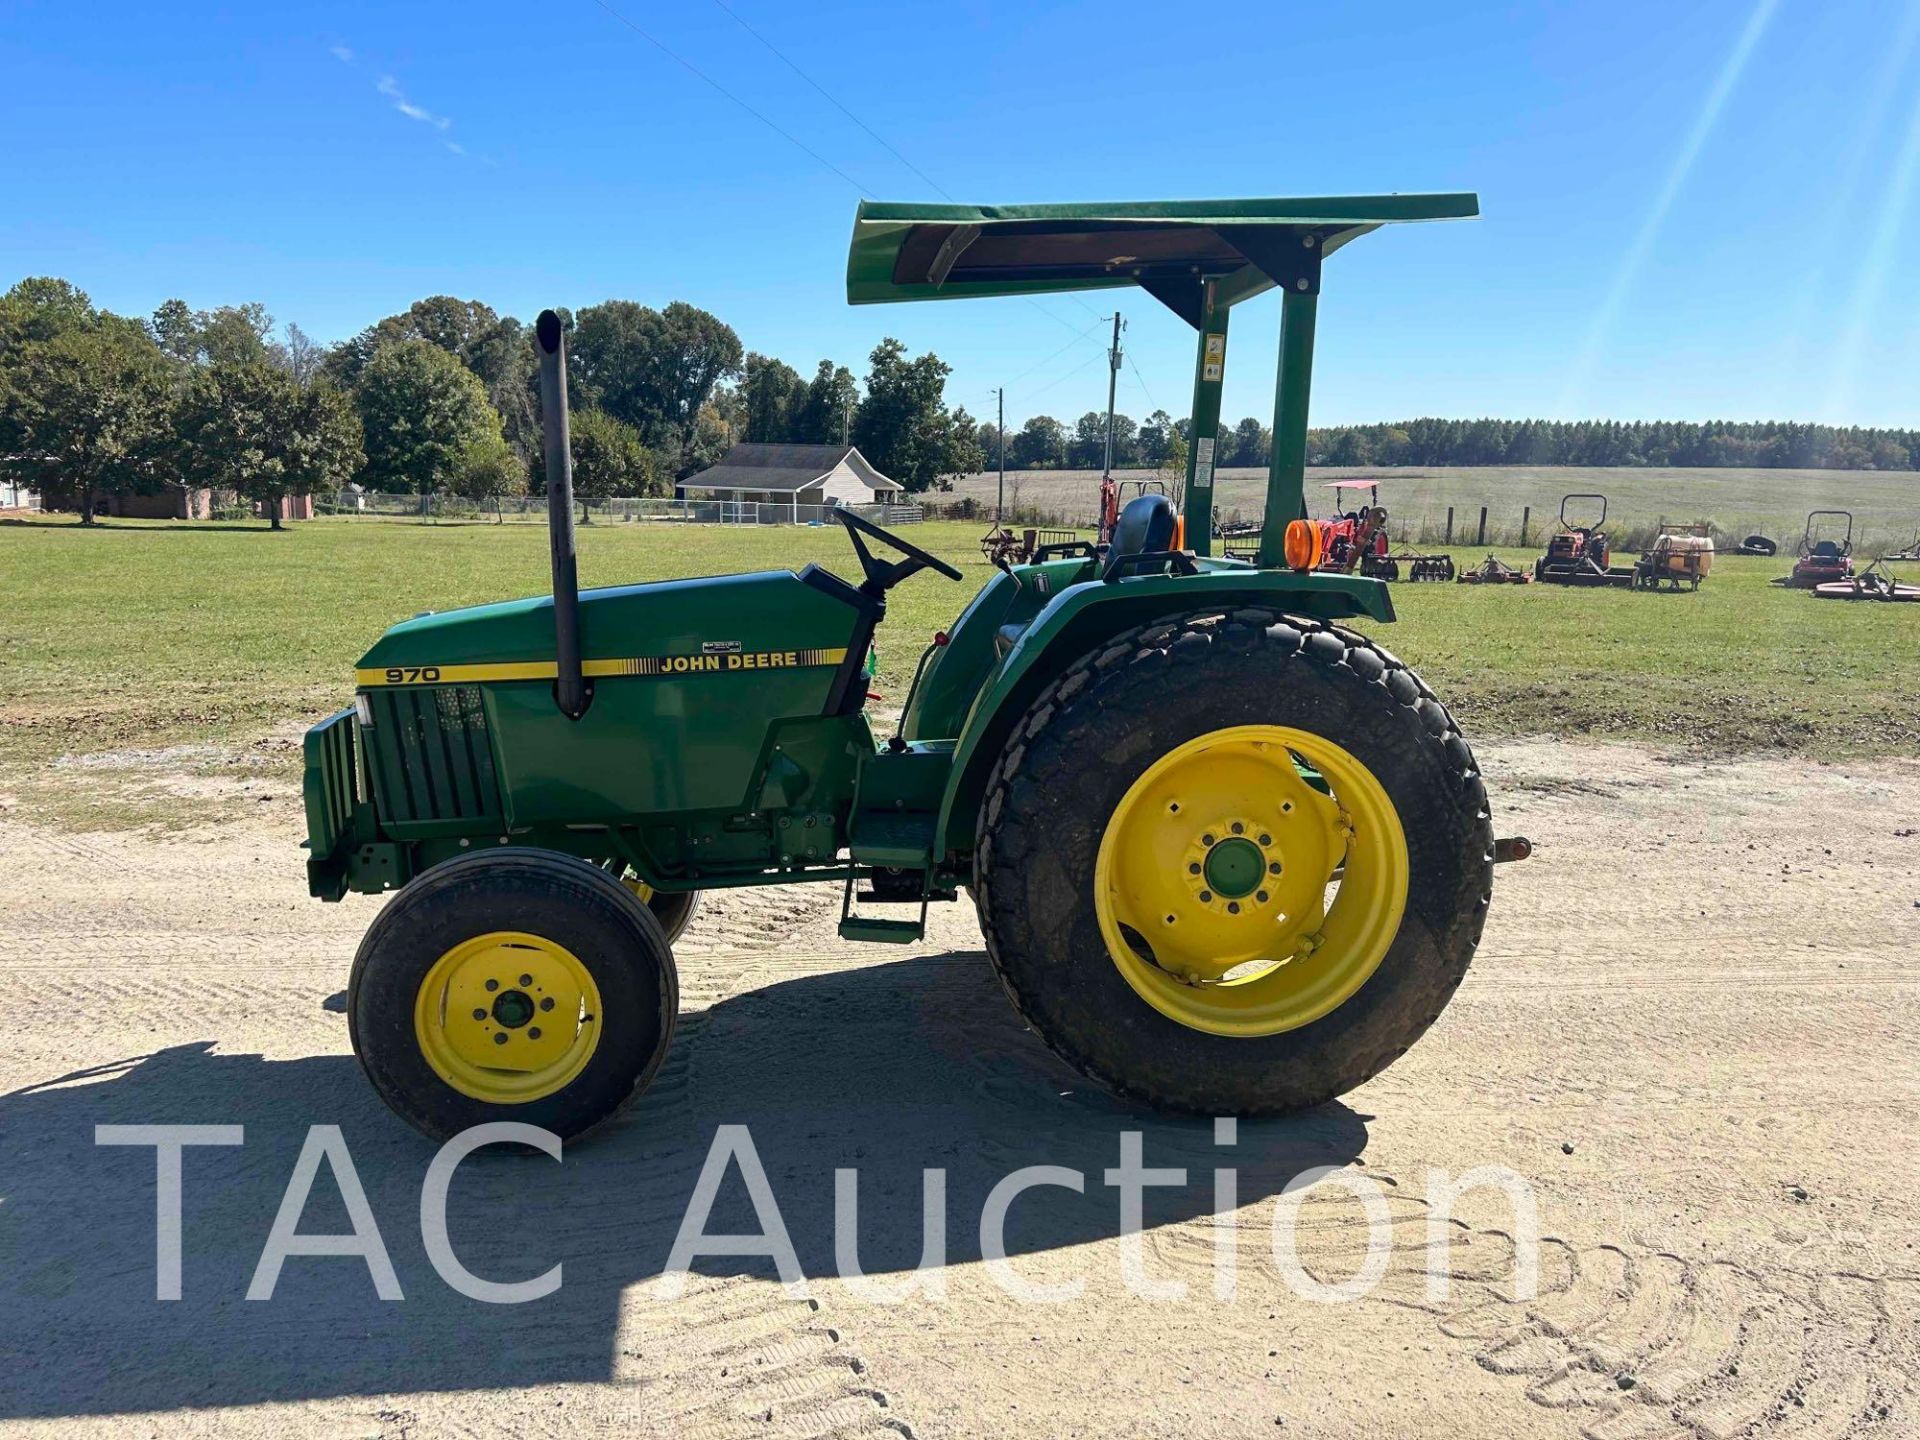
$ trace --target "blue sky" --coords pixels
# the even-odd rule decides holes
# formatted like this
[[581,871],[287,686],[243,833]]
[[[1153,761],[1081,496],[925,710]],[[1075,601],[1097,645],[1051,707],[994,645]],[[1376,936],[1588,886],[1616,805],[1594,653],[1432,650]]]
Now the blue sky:
[[[1483,220],[1379,231],[1328,262],[1313,415],[1322,424],[1425,414],[1804,419],[1920,425],[1920,0],[1611,0],[1607,3],[1170,4],[724,0],[587,0],[508,4],[73,5],[70,0],[9,0],[0,28],[0,135],[5,135],[0,284],[33,272],[65,275],[112,309],[139,314],[175,294],[198,306],[255,299],[324,340],[338,339],[428,293],[451,292],[529,319],[542,305],[683,298],[718,312],[754,347],[808,370],[823,355],[855,367],[886,332],[953,364],[949,396],[983,415],[1004,382],[1010,423],[1041,410],[1068,419],[1105,403],[1100,298],[847,308],[841,286],[845,244],[858,195],[995,202],[1477,189]],[[1130,354],[1119,402],[1131,414],[1189,408],[1192,333],[1143,295],[1121,291]],[[1235,312],[1225,416],[1269,415],[1278,303],[1270,295]],[[638,25],[815,152],[811,156],[713,90],[630,27]],[[927,177],[916,175],[734,19],[746,21]]]

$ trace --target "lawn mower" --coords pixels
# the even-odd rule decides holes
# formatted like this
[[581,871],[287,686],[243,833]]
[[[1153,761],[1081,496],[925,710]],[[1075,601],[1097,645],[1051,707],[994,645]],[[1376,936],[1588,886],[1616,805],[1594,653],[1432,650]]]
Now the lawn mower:
[[1413,671],[1345,622],[1394,619],[1388,588],[1367,577],[1314,571],[1302,506],[1310,373],[1323,256],[1385,223],[1475,216],[1472,194],[997,207],[861,203],[848,259],[848,300],[857,304],[1141,286],[1196,330],[1195,429],[1215,427],[1231,307],[1272,288],[1281,291],[1280,365],[1262,547],[1252,563],[1212,554],[1212,472],[1189,459],[1183,545],[1168,496],[1143,492],[1122,507],[1109,540],[998,571],[924,651],[894,733],[877,741],[866,706],[868,655],[895,588],[924,573],[961,579],[942,558],[844,508],[838,509],[857,567],[851,580],[820,566],[579,590],[576,576],[563,321],[549,310],[536,324],[553,593],[415,618],[392,627],[359,660],[353,705],[309,730],[304,745],[309,888],[320,899],[394,890],[354,957],[347,1005],[353,1049],[384,1102],[431,1137],[505,1119],[576,1137],[620,1113],[655,1075],[674,1030],[679,995],[671,944],[706,889],[810,881],[841,886],[839,933],[848,941],[911,942],[923,937],[929,905],[972,893],[991,963],[1027,1024],[1090,1079],[1140,1103],[1203,1115],[1270,1114],[1322,1104],[1381,1071],[1430,1027],[1465,974],[1486,918],[1495,860],[1524,857],[1524,840],[1494,840],[1487,789],[1454,719]]
[[[1605,528],[1607,501],[1604,495],[1575,493],[1563,496],[1559,509],[1559,529],[1550,537],[1546,551],[1535,563],[1532,577],[1539,582],[1580,586],[1632,586],[1635,572],[1629,568],[1610,568],[1612,545]],[[1573,501],[1599,501],[1599,515],[1591,524],[1577,524],[1569,520],[1567,513],[1568,503]]]
[[1705,522],[1684,522],[1669,526],[1663,517],[1656,532],[1656,540],[1638,559],[1632,569],[1632,588],[1646,592],[1665,588],[1677,592],[1684,586],[1696,592],[1701,582],[1711,571],[1715,552],[1709,524]]
[[[1796,548],[1796,561],[1790,573],[1777,582],[1792,588],[1811,589],[1823,584],[1834,584],[1845,581],[1853,575],[1852,548],[1853,517],[1850,512],[1838,510],[1817,510],[1809,512],[1803,535]],[[1826,522],[1842,521],[1843,526]]]

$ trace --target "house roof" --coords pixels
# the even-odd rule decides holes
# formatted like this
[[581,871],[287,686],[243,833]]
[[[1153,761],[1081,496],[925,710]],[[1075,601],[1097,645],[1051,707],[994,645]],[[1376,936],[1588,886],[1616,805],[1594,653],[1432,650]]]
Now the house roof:
[[877,492],[896,493],[905,488],[877,471],[854,446],[847,445],[742,442],[732,447],[719,463],[680,482],[683,489],[782,491],[799,491],[820,481],[845,461],[859,478]]

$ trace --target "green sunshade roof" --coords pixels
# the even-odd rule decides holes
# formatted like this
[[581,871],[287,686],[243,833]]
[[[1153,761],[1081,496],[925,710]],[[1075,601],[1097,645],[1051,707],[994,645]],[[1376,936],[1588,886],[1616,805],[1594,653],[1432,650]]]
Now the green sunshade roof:
[[1382,224],[1475,217],[1480,209],[1473,193],[994,206],[861,202],[856,218],[846,274],[850,304],[1028,294],[1140,285],[1183,314],[1201,279],[1218,279],[1221,302],[1231,304],[1272,287],[1303,246],[1327,253]]

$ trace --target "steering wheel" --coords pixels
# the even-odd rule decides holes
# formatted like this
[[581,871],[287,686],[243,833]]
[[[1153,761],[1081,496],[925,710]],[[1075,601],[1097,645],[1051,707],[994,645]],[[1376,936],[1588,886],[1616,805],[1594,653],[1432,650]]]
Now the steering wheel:
[[[831,513],[846,526],[865,578],[861,588],[878,597],[903,580],[923,569],[930,568],[956,582],[963,578],[958,570],[935,556],[904,540],[843,506],[836,506]],[[888,562],[873,555],[861,538],[862,532],[901,552],[907,558],[898,562]]]

